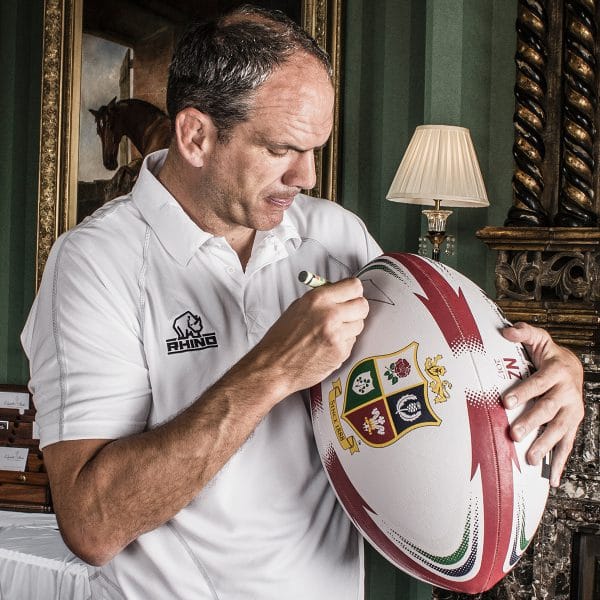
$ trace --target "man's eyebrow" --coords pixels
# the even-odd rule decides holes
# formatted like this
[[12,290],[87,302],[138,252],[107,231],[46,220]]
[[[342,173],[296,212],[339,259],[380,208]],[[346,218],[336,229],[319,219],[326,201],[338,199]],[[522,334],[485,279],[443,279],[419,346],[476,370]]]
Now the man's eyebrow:
[[269,140],[265,138],[261,138],[261,142],[268,146],[285,149],[289,149],[297,152],[302,153],[310,151],[317,151],[322,150],[325,146],[327,142],[317,147],[311,148],[301,148],[288,143],[282,142],[277,142]]

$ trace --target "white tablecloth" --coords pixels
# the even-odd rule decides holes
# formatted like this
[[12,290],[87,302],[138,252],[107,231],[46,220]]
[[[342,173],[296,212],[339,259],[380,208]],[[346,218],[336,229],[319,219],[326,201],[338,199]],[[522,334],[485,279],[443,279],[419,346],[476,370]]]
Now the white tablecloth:
[[99,570],[79,560],[66,546],[59,533],[54,515],[19,513],[8,511],[0,511],[0,600],[92,600],[108,598],[94,583]]

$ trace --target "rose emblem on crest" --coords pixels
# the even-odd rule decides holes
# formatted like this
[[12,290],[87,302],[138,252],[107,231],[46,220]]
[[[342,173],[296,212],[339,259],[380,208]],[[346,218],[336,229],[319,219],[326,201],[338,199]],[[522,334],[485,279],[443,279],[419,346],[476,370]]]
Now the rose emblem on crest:
[[410,373],[411,369],[411,365],[407,360],[403,358],[399,358],[398,360],[390,364],[386,369],[384,375],[395,385],[399,380],[401,378],[407,377]]

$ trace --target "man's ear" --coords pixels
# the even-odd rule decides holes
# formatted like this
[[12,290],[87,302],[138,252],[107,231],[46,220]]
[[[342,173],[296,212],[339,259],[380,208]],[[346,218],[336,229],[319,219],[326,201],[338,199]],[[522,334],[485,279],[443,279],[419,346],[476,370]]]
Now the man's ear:
[[175,136],[179,154],[192,166],[198,168],[204,166],[207,158],[217,141],[217,130],[210,116],[192,107],[187,107],[179,112],[175,119]]

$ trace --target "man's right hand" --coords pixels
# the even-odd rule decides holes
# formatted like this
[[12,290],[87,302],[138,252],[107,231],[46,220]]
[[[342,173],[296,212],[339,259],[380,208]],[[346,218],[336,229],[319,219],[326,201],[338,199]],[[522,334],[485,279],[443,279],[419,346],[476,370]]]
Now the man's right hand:
[[363,296],[362,282],[354,277],[323,286],[307,292],[304,296],[292,303],[266,334],[249,356],[260,361],[268,361],[262,366],[274,374],[272,382],[279,390],[278,396],[284,397],[296,391],[307,388],[320,382],[343,363],[349,356],[357,337],[362,331],[369,309],[369,304]]

